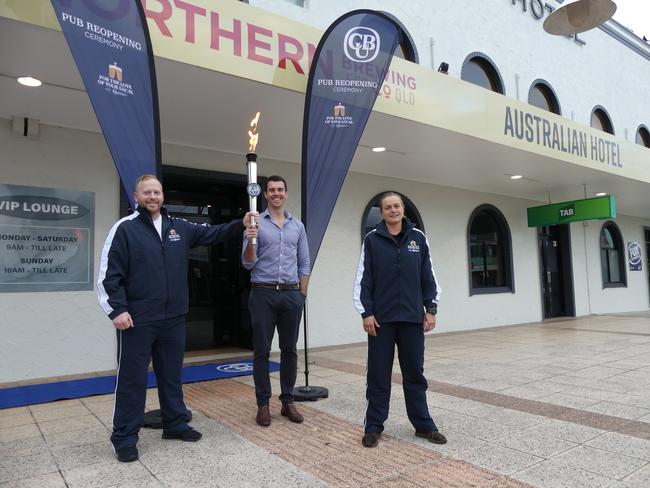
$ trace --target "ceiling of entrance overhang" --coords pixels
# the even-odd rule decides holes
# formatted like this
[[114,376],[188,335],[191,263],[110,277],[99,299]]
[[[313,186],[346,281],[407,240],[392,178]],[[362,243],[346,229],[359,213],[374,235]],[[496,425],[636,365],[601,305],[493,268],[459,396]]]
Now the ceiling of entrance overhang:
[[[461,134],[382,114],[373,113],[352,164],[354,171],[530,199],[542,202],[547,200],[549,190],[553,201],[583,198],[583,184],[587,185],[588,197],[602,191],[617,195],[620,213],[642,217],[650,216],[650,200],[647,196],[647,184],[503,146]],[[301,149],[304,94],[290,91],[164,59],[156,58],[163,142],[212,149],[235,155],[242,155],[247,149],[246,125],[256,111],[262,111],[259,157],[299,163]],[[62,33],[0,18],[0,117],[9,119],[15,116],[33,118],[47,124],[99,132],[99,127]],[[45,85],[35,90],[17,84],[15,76],[32,75],[44,81]],[[390,149],[383,153],[374,153],[369,149],[377,144]],[[525,178],[514,182],[506,175],[522,174]]]

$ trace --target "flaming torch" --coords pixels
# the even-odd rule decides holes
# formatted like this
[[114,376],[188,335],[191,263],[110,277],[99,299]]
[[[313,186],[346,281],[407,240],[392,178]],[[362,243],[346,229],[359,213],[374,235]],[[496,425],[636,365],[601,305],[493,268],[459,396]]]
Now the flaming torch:
[[[258,127],[260,112],[257,112],[255,116],[250,123],[250,129],[248,130],[249,142],[249,147],[248,152],[246,155],[246,160],[248,179],[247,191],[249,198],[249,210],[253,212],[257,211],[257,198],[261,192],[261,188],[257,181],[257,155],[255,151],[259,136]],[[257,244],[257,239],[253,237],[252,242],[253,246]],[[252,225],[256,225],[255,219],[251,219]]]

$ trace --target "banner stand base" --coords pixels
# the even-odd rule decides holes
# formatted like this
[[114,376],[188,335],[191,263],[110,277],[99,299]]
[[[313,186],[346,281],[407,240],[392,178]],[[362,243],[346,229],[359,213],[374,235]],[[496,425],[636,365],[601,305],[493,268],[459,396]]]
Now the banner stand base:
[[[142,427],[145,428],[158,429],[162,429],[162,415],[160,409],[156,409],[145,412]],[[186,421],[187,423],[191,422],[192,418],[192,413],[188,408],[187,413],[187,417]]]
[[294,401],[302,402],[305,401],[316,401],[320,399],[328,398],[329,392],[327,388],[316,386],[303,386],[301,387],[294,388],[293,394],[294,396]]

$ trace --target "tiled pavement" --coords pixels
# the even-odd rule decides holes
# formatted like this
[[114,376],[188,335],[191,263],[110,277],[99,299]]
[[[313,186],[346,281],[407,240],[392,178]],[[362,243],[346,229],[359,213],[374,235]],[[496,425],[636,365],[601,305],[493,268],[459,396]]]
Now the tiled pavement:
[[[432,335],[427,340],[425,372],[430,381],[429,404],[432,415],[450,442],[440,447],[414,437],[405,414],[398,366],[395,370],[390,416],[379,448],[366,450],[360,446],[365,400],[364,395],[365,345],[321,349],[312,353],[311,383],[330,388],[329,399],[299,406],[306,418],[305,424],[293,425],[279,415],[279,403],[272,404],[273,425],[265,430],[254,423],[255,408],[251,377],[191,384],[185,387],[187,403],[195,413],[193,425],[204,433],[204,440],[195,444],[160,440],[160,431],[142,430],[140,444],[141,461],[126,465],[116,462],[107,440],[114,401],[110,395],[0,411],[0,487],[226,487],[423,487],[458,488],[573,487],[650,488],[650,318],[645,314],[621,316],[601,316],[460,333]],[[148,408],[158,407],[154,390],[149,391]],[[278,379],[273,379],[274,390],[279,388]]]

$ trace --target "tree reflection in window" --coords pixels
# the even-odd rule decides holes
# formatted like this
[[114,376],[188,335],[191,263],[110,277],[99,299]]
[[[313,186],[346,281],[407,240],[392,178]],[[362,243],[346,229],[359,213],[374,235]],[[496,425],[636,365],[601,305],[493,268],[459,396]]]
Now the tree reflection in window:
[[600,235],[601,267],[604,287],[626,286],[625,271],[625,256],[623,246],[623,241],[618,227],[613,222],[609,222],[603,225]]
[[472,286],[476,288],[495,286],[504,286],[502,249],[500,243],[498,225],[492,216],[485,212],[480,214],[474,219],[470,232],[471,239],[470,244],[471,249],[472,271]]
[[471,293],[482,293],[507,292],[513,290],[512,281],[511,249],[509,229],[504,217],[496,208],[490,205],[483,205],[474,211],[470,220],[468,231],[468,240],[470,260],[470,283]]

